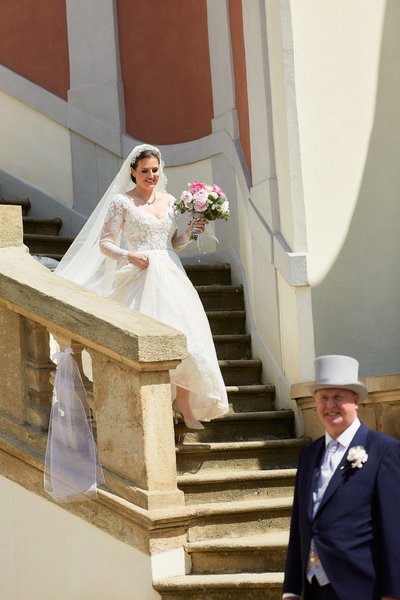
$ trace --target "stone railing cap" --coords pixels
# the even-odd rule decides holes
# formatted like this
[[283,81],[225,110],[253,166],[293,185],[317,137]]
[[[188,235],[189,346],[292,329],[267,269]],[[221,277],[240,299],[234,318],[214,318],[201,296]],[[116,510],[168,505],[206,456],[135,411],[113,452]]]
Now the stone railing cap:
[[15,312],[28,313],[31,319],[64,332],[70,332],[77,340],[95,348],[100,344],[113,352],[138,362],[155,362],[180,360],[186,356],[186,339],[183,333],[142,314],[87,290],[51,272],[28,254],[23,248],[0,248],[0,299],[12,305]]
[[0,248],[9,247],[22,246],[23,244],[22,211],[21,206],[5,205],[0,205]]

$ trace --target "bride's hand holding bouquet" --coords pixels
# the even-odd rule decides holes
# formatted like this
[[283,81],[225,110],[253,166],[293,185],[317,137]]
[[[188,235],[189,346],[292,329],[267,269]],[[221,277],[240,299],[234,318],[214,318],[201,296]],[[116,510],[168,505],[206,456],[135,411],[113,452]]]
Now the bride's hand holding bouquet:
[[[218,185],[202,183],[197,181],[188,184],[188,189],[183,191],[179,200],[176,201],[176,207],[180,213],[191,212],[194,220],[191,233],[191,239],[196,240],[199,233],[202,233],[206,222],[218,219],[228,220],[229,216],[229,202],[224,192]],[[196,228],[196,221],[200,223]]]

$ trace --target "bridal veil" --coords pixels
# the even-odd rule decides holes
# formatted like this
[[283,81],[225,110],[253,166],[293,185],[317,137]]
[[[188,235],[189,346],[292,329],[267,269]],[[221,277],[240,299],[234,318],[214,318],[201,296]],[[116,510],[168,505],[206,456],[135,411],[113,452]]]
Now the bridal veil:
[[[125,193],[135,185],[132,183],[130,166],[142,152],[147,151],[153,152],[159,157],[160,165],[160,176],[156,187],[157,191],[166,191],[167,179],[164,172],[164,164],[161,157],[161,152],[157,147],[147,144],[142,144],[134,147],[86,223],[57,267],[54,272],[65,278],[103,295],[109,295],[112,289],[117,262],[103,255],[99,248],[99,237],[110,205],[114,197],[118,194]],[[124,247],[124,242],[120,239],[120,245]]]

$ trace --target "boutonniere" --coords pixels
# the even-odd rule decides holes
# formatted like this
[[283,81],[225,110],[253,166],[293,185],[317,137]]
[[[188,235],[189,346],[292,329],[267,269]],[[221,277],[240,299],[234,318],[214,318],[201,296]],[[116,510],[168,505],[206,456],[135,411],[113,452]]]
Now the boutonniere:
[[346,464],[340,468],[350,467],[354,469],[357,468],[362,468],[364,464],[368,459],[368,454],[363,446],[355,446],[350,448],[347,454],[346,460]]

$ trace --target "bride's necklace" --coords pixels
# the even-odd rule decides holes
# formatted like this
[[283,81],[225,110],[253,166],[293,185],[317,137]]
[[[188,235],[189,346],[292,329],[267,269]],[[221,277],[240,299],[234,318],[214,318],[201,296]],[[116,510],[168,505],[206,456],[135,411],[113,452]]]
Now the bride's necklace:
[[143,201],[145,205],[151,205],[155,202],[156,198],[156,193],[154,189],[153,193],[147,201],[136,191],[134,192],[137,197],[142,201]]

